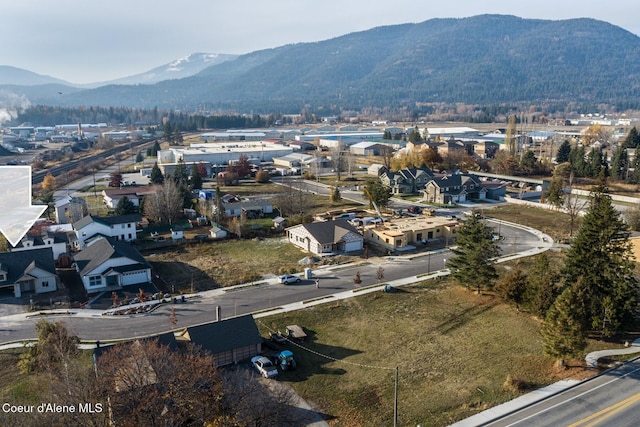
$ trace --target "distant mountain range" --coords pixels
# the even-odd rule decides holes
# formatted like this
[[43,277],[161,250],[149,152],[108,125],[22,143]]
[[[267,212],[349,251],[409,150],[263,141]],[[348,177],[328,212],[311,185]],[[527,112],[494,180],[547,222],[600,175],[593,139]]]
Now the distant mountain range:
[[563,103],[569,105],[595,106],[599,104],[613,104],[622,109],[640,107],[640,38],[621,28],[595,19],[535,20],[503,15],[482,15],[463,19],[433,19],[420,23],[380,27],[319,42],[293,44],[237,56],[227,55],[195,54],[145,73],[111,82],[92,89],[75,88],[57,79],[30,84],[27,75],[12,74],[14,80],[7,80],[0,66],[0,82],[13,82],[1,87],[28,97],[31,103],[74,106],[85,105],[152,107],[187,110],[203,108],[261,112],[300,112],[303,108],[356,109],[367,107],[415,108],[428,103],[457,102],[472,104],[528,103]]

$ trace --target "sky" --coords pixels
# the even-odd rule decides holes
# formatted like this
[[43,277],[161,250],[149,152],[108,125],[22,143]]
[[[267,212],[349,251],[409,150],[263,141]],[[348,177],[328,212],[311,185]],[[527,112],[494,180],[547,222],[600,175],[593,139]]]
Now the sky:
[[0,65],[8,65],[79,84],[106,81],[141,73],[193,53],[213,53],[242,54],[292,43],[319,41],[380,26],[421,22],[434,18],[460,18],[483,14],[506,14],[524,18],[558,20],[588,17],[608,22],[640,36],[640,3],[633,0],[592,1],[554,0],[519,1],[515,0],[392,0],[188,0],[168,1],[146,0],[2,0],[0,30]]

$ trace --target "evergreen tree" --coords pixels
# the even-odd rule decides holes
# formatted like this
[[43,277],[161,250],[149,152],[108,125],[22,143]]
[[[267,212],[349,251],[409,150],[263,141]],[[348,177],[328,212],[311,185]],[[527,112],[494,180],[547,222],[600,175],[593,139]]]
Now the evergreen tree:
[[587,163],[588,175],[594,178],[599,176],[601,171],[603,170],[603,166],[605,163],[601,148],[593,147],[587,156]]
[[166,123],[163,128],[163,136],[164,140],[170,143],[173,141],[173,137],[174,135],[172,126],[170,122],[166,122]]
[[188,174],[186,165],[182,159],[179,159],[173,172],[172,176],[175,183],[179,186],[185,186],[188,181]]
[[629,167],[628,160],[627,152],[625,147],[621,145],[616,148],[613,152],[610,173],[611,179],[615,181],[621,181],[626,180],[628,167]]
[[137,208],[133,202],[127,196],[123,196],[118,202],[115,209],[115,215],[125,215],[135,213],[137,212]]
[[536,170],[537,159],[534,152],[528,149],[524,153],[520,161],[519,168],[522,173],[526,175],[534,173]]
[[541,318],[545,317],[549,309],[559,295],[560,289],[557,284],[559,280],[559,274],[557,269],[552,264],[550,259],[546,253],[542,253],[535,258],[534,264],[528,277],[527,289],[524,298],[528,308],[532,313]]
[[335,203],[340,201],[341,199],[341,194],[338,186],[331,186],[329,194],[330,202]]
[[573,287],[584,308],[584,316],[581,320],[585,328],[609,336],[630,325],[636,312],[637,293],[639,288],[637,280],[634,275],[635,266],[627,226],[613,206],[610,197],[605,192],[604,177],[601,173],[600,184],[591,192],[589,208],[583,219],[582,224],[567,253],[563,273],[565,285]]
[[562,359],[568,356],[579,356],[586,346],[586,333],[580,318],[582,314],[581,302],[572,288],[568,286],[549,309],[544,322],[541,328],[541,333],[544,341],[543,348],[544,353],[558,359]]
[[558,164],[568,162],[569,160],[569,155],[571,151],[571,145],[569,141],[565,140],[559,147],[557,152],[556,161]]
[[637,129],[636,127],[632,127],[626,137],[622,145],[626,148],[636,148],[640,147],[640,134]]
[[141,151],[137,153],[135,160],[136,163],[139,163],[144,161],[144,157]]
[[633,162],[631,166],[632,172],[631,170],[628,179],[630,183],[636,184],[640,183],[640,144],[635,148]]
[[564,205],[564,201],[565,195],[563,188],[563,180],[562,176],[554,174],[554,175],[547,188],[543,193],[546,203],[551,205],[558,209],[560,209]]
[[156,184],[161,185],[164,183],[164,177],[156,161],[151,171],[150,177],[150,181],[152,184]]
[[202,189],[202,185],[203,181],[198,168],[198,164],[193,163],[191,170],[190,183],[190,187],[192,190],[197,189]]
[[370,208],[374,208],[374,202],[378,207],[378,208],[387,206],[388,202],[391,197],[391,189],[387,187],[378,179],[368,179],[363,190],[364,196],[366,198],[370,201]]
[[492,236],[493,232],[475,213],[465,221],[457,233],[456,246],[450,250],[456,256],[447,260],[447,266],[451,272],[451,276],[460,284],[470,289],[476,289],[479,294],[482,289],[491,289],[495,280],[498,276],[495,267],[493,258],[499,255],[500,249],[494,241]]
[[496,293],[505,301],[514,303],[518,309],[523,300],[527,287],[528,279],[527,275],[518,264],[513,269],[509,270],[496,284],[495,289]]
[[585,152],[584,147],[580,146],[571,149],[569,156],[569,162],[573,171],[574,171],[576,177],[584,177],[589,175],[587,164],[585,158]]

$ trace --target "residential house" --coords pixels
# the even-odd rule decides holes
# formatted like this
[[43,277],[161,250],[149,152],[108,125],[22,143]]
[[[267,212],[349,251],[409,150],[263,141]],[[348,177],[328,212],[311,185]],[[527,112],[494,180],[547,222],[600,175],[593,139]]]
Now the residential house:
[[76,232],[78,249],[82,249],[85,245],[87,240],[95,236],[111,237],[117,240],[130,241],[135,241],[137,237],[136,227],[142,218],[140,214],[129,214],[127,215],[122,215],[105,217],[101,217],[89,215],[83,218],[74,224]]
[[429,168],[423,167],[421,168],[407,168],[394,172],[387,170],[382,172],[379,178],[384,185],[390,188],[393,194],[418,194],[434,176],[433,172]]
[[211,353],[218,367],[235,363],[249,359],[261,353],[262,337],[251,314],[186,328],[182,333],[176,333],[177,342],[190,342]]
[[125,286],[145,284],[151,282],[151,266],[132,244],[117,240],[105,238],[99,238],[74,256],[76,268],[88,293],[119,289]]
[[129,187],[109,189],[104,189],[102,192],[104,202],[107,207],[111,209],[115,209],[120,201],[125,197],[132,202],[134,206],[139,207],[143,198],[148,195],[154,194],[158,192],[159,188],[158,186],[143,186],[139,187]]
[[175,226],[170,229],[171,233],[171,239],[175,241],[179,241],[184,240],[184,231],[183,227],[179,226]]
[[347,253],[359,251],[363,249],[363,238],[356,228],[344,219],[337,219],[328,221],[303,224],[287,228],[286,231],[289,242],[308,252],[318,255],[329,255],[339,253]]
[[[224,214],[228,217],[239,217],[244,213],[247,218],[257,218],[261,217],[265,214],[269,214],[273,212],[273,206],[270,200],[268,199],[257,197],[248,197],[241,200],[236,198],[232,201],[226,202],[223,196],[222,203],[222,209],[224,210]],[[215,207],[213,213],[215,214]]]
[[51,247],[53,254],[53,259],[56,260],[63,254],[69,252],[69,241],[67,233],[62,231],[60,232],[54,232],[43,230],[43,234],[39,236],[34,236],[27,233],[16,246],[8,248],[11,252],[15,252],[38,249],[45,247]]
[[464,202],[468,200],[481,200],[485,199],[487,190],[483,187],[478,177],[472,174],[467,174],[461,173],[459,174],[446,175],[430,180],[423,192],[423,201],[430,203],[443,204],[447,204]]
[[85,198],[66,196],[55,201],[54,206],[55,216],[57,224],[62,224],[73,223],[79,220],[88,214],[88,207]]
[[450,139],[440,143],[435,147],[439,155],[445,157],[453,153],[463,152],[466,153],[467,151],[467,146],[463,142],[459,140]]
[[52,247],[45,247],[26,251],[10,252],[0,253],[0,296],[10,292],[14,297],[19,298],[26,294],[39,294],[49,292],[57,291],[57,277],[53,255]]
[[446,245],[454,242],[459,224],[458,219],[430,216],[420,216],[416,217],[392,219],[381,224],[364,227],[364,239],[368,244],[372,244],[393,252],[400,251],[414,250],[419,245],[427,244],[431,241],[442,241]]

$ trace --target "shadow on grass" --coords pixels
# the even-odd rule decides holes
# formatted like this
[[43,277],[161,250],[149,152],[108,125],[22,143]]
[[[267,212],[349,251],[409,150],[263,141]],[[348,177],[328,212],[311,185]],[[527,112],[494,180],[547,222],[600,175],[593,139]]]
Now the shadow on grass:
[[344,368],[329,366],[329,364],[346,359],[351,356],[361,353],[361,351],[349,349],[317,342],[314,331],[305,328],[304,330],[307,336],[304,340],[291,339],[283,344],[269,343],[267,349],[265,345],[265,355],[269,356],[285,349],[293,352],[296,363],[296,367],[294,370],[280,371],[280,378],[285,381],[296,382],[302,382],[315,375],[328,375],[332,376],[343,375],[347,372]]

